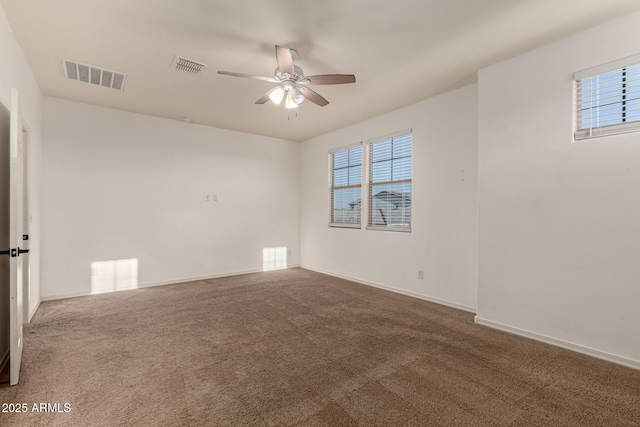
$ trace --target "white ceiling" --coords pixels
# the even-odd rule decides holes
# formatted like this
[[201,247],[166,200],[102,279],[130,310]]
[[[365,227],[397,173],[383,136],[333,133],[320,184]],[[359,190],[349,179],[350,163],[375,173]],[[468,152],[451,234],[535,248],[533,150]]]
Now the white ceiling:
[[[418,101],[475,81],[478,69],[540,45],[640,9],[639,0],[395,0],[247,0],[241,1],[219,0],[0,0],[44,95],[178,120],[185,116],[199,124],[300,141]],[[307,101],[300,106],[297,117],[290,117],[283,105],[254,105],[255,100],[272,87],[272,83],[217,75],[218,70],[272,76],[276,64],[274,50],[275,43],[300,51],[296,63],[308,74],[347,73],[356,75],[357,84],[312,87],[331,102],[327,107],[319,107]],[[129,74],[124,93],[64,79],[58,57],[62,56],[120,71]],[[170,68],[176,54],[208,64],[201,75],[193,75]]]

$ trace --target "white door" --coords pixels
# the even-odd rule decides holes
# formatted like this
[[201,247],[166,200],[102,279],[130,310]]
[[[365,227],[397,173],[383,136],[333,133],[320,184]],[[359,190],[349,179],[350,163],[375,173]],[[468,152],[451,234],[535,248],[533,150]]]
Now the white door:
[[23,323],[27,325],[30,321],[30,268],[30,258],[28,253],[30,245],[29,238],[30,219],[28,202],[29,198],[28,167],[29,163],[27,159],[29,154],[28,151],[29,144],[28,139],[28,132],[25,131],[25,123],[22,123],[23,128],[22,133],[22,186],[23,190],[22,195],[23,200],[22,231],[23,235],[21,248],[28,252],[24,252],[20,255],[22,266],[22,281],[23,297],[22,301],[23,309]]
[[23,308],[22,304],[23,294],[23,280],[22,275],[23,271],[21,254],[23,219],[23,181],[22,143],[23,129],[20,111],[17,89],[12,89],[11,94],[10,129],[10,151],[9,155],[10,183],[9,241],[10,251],[10,385],[18,384],[23,345]]

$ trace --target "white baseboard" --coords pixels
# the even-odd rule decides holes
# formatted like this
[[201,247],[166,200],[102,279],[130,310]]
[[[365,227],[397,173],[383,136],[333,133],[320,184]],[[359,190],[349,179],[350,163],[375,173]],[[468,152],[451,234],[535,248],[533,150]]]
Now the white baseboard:
[[139,289],[145,288],[178,284],[212,279],[242,275],[255,273],[263,271],[261,270],[244,270],[246,271],[230,272],[215,275],[185,278],[160,282],[156,282],[138,285]]
[[302,265],[299,267],[309,270],[339,278],[374,287],[400,294],[420,299],[458,309],[476,314],[476,309],[473,307],[426,295],[416,293],[385,285],[356,278],[335,273],[312,267]]
[[[574,351],[631,368],[640,370],[640,361],[635,360],[605,352],[569,342],[557,339],[525,330],[519,328],[480,318],[476,315],[475,320],[477,324],[482,325],[542,342],[559,347]],[[383,289],[405,295],[452,307],[473,313],[476,313],[475,308],[445,300],[415,293],[376,283],[307,266],[301,265],[302,268],[340,278],[358,283]]]
[[[227,277],[256,273],[264,271],[261,269],[255,269],[253,270],[249,270],[223,273],[214,275],[193,277],[183,278],[160,282],[155,282],[140,284],[135,288],[118,290],[95,292],[89,292],[83,291],[64,294],[43,296],[40,301],[49,301],[62,299],[79,297],[109,293],[134,290],[161,286],[172,285],[191,282]],[[299,267],[299,265],[291,265],[286,268],[294,268]]]
[[477,324],[528,338],[566,349],[611,362],[635,369],[640,370],[640,361],[631,359],[577,344],[554,338],[541,334],[500,323],[480,318],[476,316],[475,321]]
[[33,318],[40,306],[42,299],[39,299],[36,305],[30,313],[29,316],[29,322],[31,322]]
[[[635,369],[640,370],[640,361],[635,360],[569,342],[497,322],[480,318],[476,315],[474,320],[477,324],[528,338],[611,362]],[[373,282],[335,273],[304,265],[292,265],[287,268],[294,268],[298,267],[339,278],[374,287],[458,309],[476,314],[476,308],[442,299],[420,294]],[[262,270],[248,270],[244,271],[231,272],[207,276],[184,278],[161,282],[148,283],[139,285],[137,289],[169,285],[241,275],[262,272]],[[36,306],[30,314],[30,319],[32,319],[39,307],[41,301],[47,301],[84,296],[95,295],[99,293],[83,292],[76,292],[67,294],[42,297]],[[0,368],[5,358],[8,358],[8,352],[0,362]]]

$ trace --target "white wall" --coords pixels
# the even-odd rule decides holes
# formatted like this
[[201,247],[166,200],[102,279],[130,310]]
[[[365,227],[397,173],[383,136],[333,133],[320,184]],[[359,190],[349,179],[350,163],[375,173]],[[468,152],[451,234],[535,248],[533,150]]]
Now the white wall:
[[[471,85],[318,137],[303,143],[301,155],[301,264],[305,267],[391,288],[474,311],[476,304],[476,249],[477,85]],[[335,228],[328,227],[328,150],[408,128],[413,128],[413,190],[412,209],[413,221],[411,233]],[[424,280],[417,280],[417,269],[425,270]]]
[[[472,310],[477,306],[478,322],[587,351],[627,364],[640,364],[640,310],[636,309],[640,296],[640,134],[573,142],[573,72],[640,52],[640,15],[631,15],[481,70],[478,83],[307,141],[301,144],[159,119],[54,99],[44,101],[46,147],[42,147],[42,95],[0,6],[0,103],[8,107],[11,87],[20,89],[23,115],[29,127],[31,236],[31,310],[39,303],[42,276],[42,295],[52,297],[90,293],[91,262],[138,258],[140,285],[261,269],[261,248],[286,245],[293,250],[288,265],[298,264],[298,237],[303,266],[384,286]],[[413,230],[411,234],[328,228],[327,150],[410,127],[414,132]],[[204,193],[218,194],[219,202],[205,203]],[[425,269],[425,280],[417,280],[417,269]],[[47,161],[41,177],[41,157]]]
[[[139,286],[257,270],[262,269],[262,251],[263,247],[286,246],[291,249],[288,265],[298,265],[299,225],[299,144],[291,142],[179,122],[50,98],[44,98],[44,127],[45,139],[43,179],[44,183],[43,264],[42,296],[46,298],[91,293],[91,262],[137,259],[139,267]],[[206,193],[217,195],[218,202],[205,202]]]
[[0,101],[8,111],[10,107],[10,97],[11,87],[19,90],[22,112],[25,123],[29,128],[28,137],[28,178],[30,187],[29,200],[29,207],[32,220],[30,227],[30,251],[29,255],[30,265],[30,312],[34,311],[40,301],[41,215],[41,184],[42,98],[40,90],[32,71],[15,37],[1,5],[0,6]]
[[482,70],[479,75],[479,273],[478,320],[482,323],[526,333],[561,344],[574,344],[583,350],[593,349],[602,356],[608,353],[619,357],[617,361],[640,361],[640,148],[640,133],[573,142],[573,72],[621,58],[640,52],[640,14],[635,14],[526,53]]

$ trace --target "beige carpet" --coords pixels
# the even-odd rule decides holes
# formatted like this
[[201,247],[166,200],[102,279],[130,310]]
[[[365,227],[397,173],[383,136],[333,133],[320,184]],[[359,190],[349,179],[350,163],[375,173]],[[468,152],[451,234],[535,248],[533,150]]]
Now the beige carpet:
[[31,325],[27,326],[20,386],[0,385],[0,403],[42,403],[71,404],[71,413],[0,414],[0,425],[111,426],[288,425],[317,426],[383,425],[387,426],[578,425],[609,426],[640,425],[640,372],[593,358],[475,325],[472,314],[300,269],[285,270],[43,303]]

